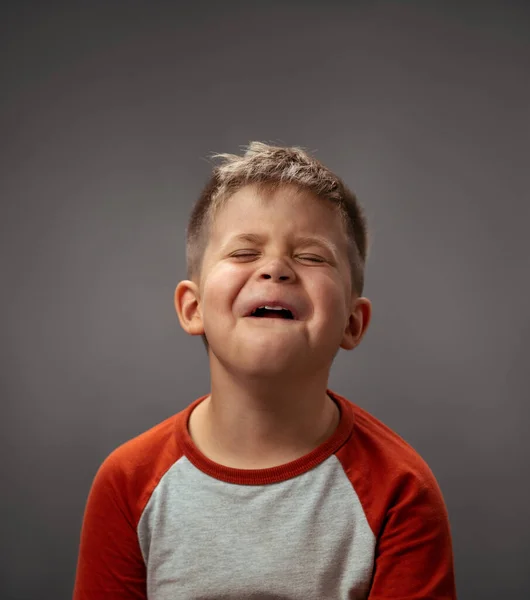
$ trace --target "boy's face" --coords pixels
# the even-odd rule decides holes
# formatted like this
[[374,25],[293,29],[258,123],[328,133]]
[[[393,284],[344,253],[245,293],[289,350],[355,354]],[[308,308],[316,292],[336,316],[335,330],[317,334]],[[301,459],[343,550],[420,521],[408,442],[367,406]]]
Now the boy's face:
[[[370,305],[368,300],[352,296],[350,267],[347,251],[347,240],[338,212],[331,204],[293,186],[284,186],[273,192],[261,191],[255,186],[246,186],[235,193],[216,214],[205,253],[199,283],[181,294],[180,310],[176,292],[177,311],[184,327],[182,314],[193,315],[194,334],[205,333],[209,343],[210,360],[217,360],[228,368],[256,376],[308,372],[330,367],[340,346],[349,349],[358,344],[369,321]],[[260,316],[252,316],[252,311],[258,307],[275,305],[290,308],[293,318],[287,319],[272,311]],[[180,282],[185,287],[192,282]]]

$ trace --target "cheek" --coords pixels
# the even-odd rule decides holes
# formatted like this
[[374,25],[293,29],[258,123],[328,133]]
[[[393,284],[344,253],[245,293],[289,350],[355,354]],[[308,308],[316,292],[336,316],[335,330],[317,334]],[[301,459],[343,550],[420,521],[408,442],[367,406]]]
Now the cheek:
[[232,309],[233,304],[244,282],[241,272],[230,266],[216,269],[209,274],[204,283],[202,294],[203,318],[211,322],[225,314]]
[[336,281],[331,277],[324,277],[311,283],[311,293],[315,306],[326,320],[333,319],[341,320],[345,312],[345,302],[343,286],[341,282]]

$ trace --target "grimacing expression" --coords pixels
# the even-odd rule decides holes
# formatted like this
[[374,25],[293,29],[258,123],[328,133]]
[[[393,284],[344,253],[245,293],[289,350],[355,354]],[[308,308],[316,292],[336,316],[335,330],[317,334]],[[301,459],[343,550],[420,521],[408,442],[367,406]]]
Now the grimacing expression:
[[209,345],[210,360],[217,360],[227,368],[259,376],[329,368],[340,346],[352,347],[348,335],[352,302],[351,272],[347,249],[347,238],[336,207],[330,203],[292,185],[282,186],[273,191],[260,190],[256,185],[249,185],[236,192],[216,214],[203,260],[199,284],[198,309]]

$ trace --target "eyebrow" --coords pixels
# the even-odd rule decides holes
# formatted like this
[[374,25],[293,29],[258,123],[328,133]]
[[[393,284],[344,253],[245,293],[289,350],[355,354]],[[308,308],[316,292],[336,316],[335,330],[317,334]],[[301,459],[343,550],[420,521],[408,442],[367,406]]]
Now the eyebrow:
[[[329,251],[336,259],[340,254],[337,245],[326,238],[321,236],[300,236],[295,239],[295,245],[304,247],[313,246],[318,246]],[[254,233],[242,233],[229,239],[225,247],[236,242],[247,242],[258,245],[262,244],[266,241],[266,236]]]
[[338,247],[335,243],[328,239],[324,237],[318,236],[305,236],[299,237],[296,241],[298,246],[306,247],[315,245],[326,249],[332,253],[336,257],[338,257],[339,253]]

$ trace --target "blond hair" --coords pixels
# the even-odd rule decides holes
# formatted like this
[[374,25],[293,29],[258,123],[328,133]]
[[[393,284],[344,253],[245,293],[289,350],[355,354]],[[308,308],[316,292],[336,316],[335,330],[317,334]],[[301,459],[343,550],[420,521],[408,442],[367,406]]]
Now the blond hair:
[[188,279],[199,278],[203,259],[211,226],[217,212],[233,194],[244,186],[254,184],[269,188],[275,188],[287,184],[293,184],[312,193],[336,206],[346,232],[348,243],[348,250],[352,279],[352,288],[361,296],[364,285],[364,271],[368,247],[366,217],[356,197],[346,186],[340,178],[301,148],[297,147],[278,147],[255,141],[250,143],[242,156],[230,154],[215,154],[212,158],[221,159],[221,163],[213,169],[211,177],[194,206],[189,221],[186,233],[186,248]]

